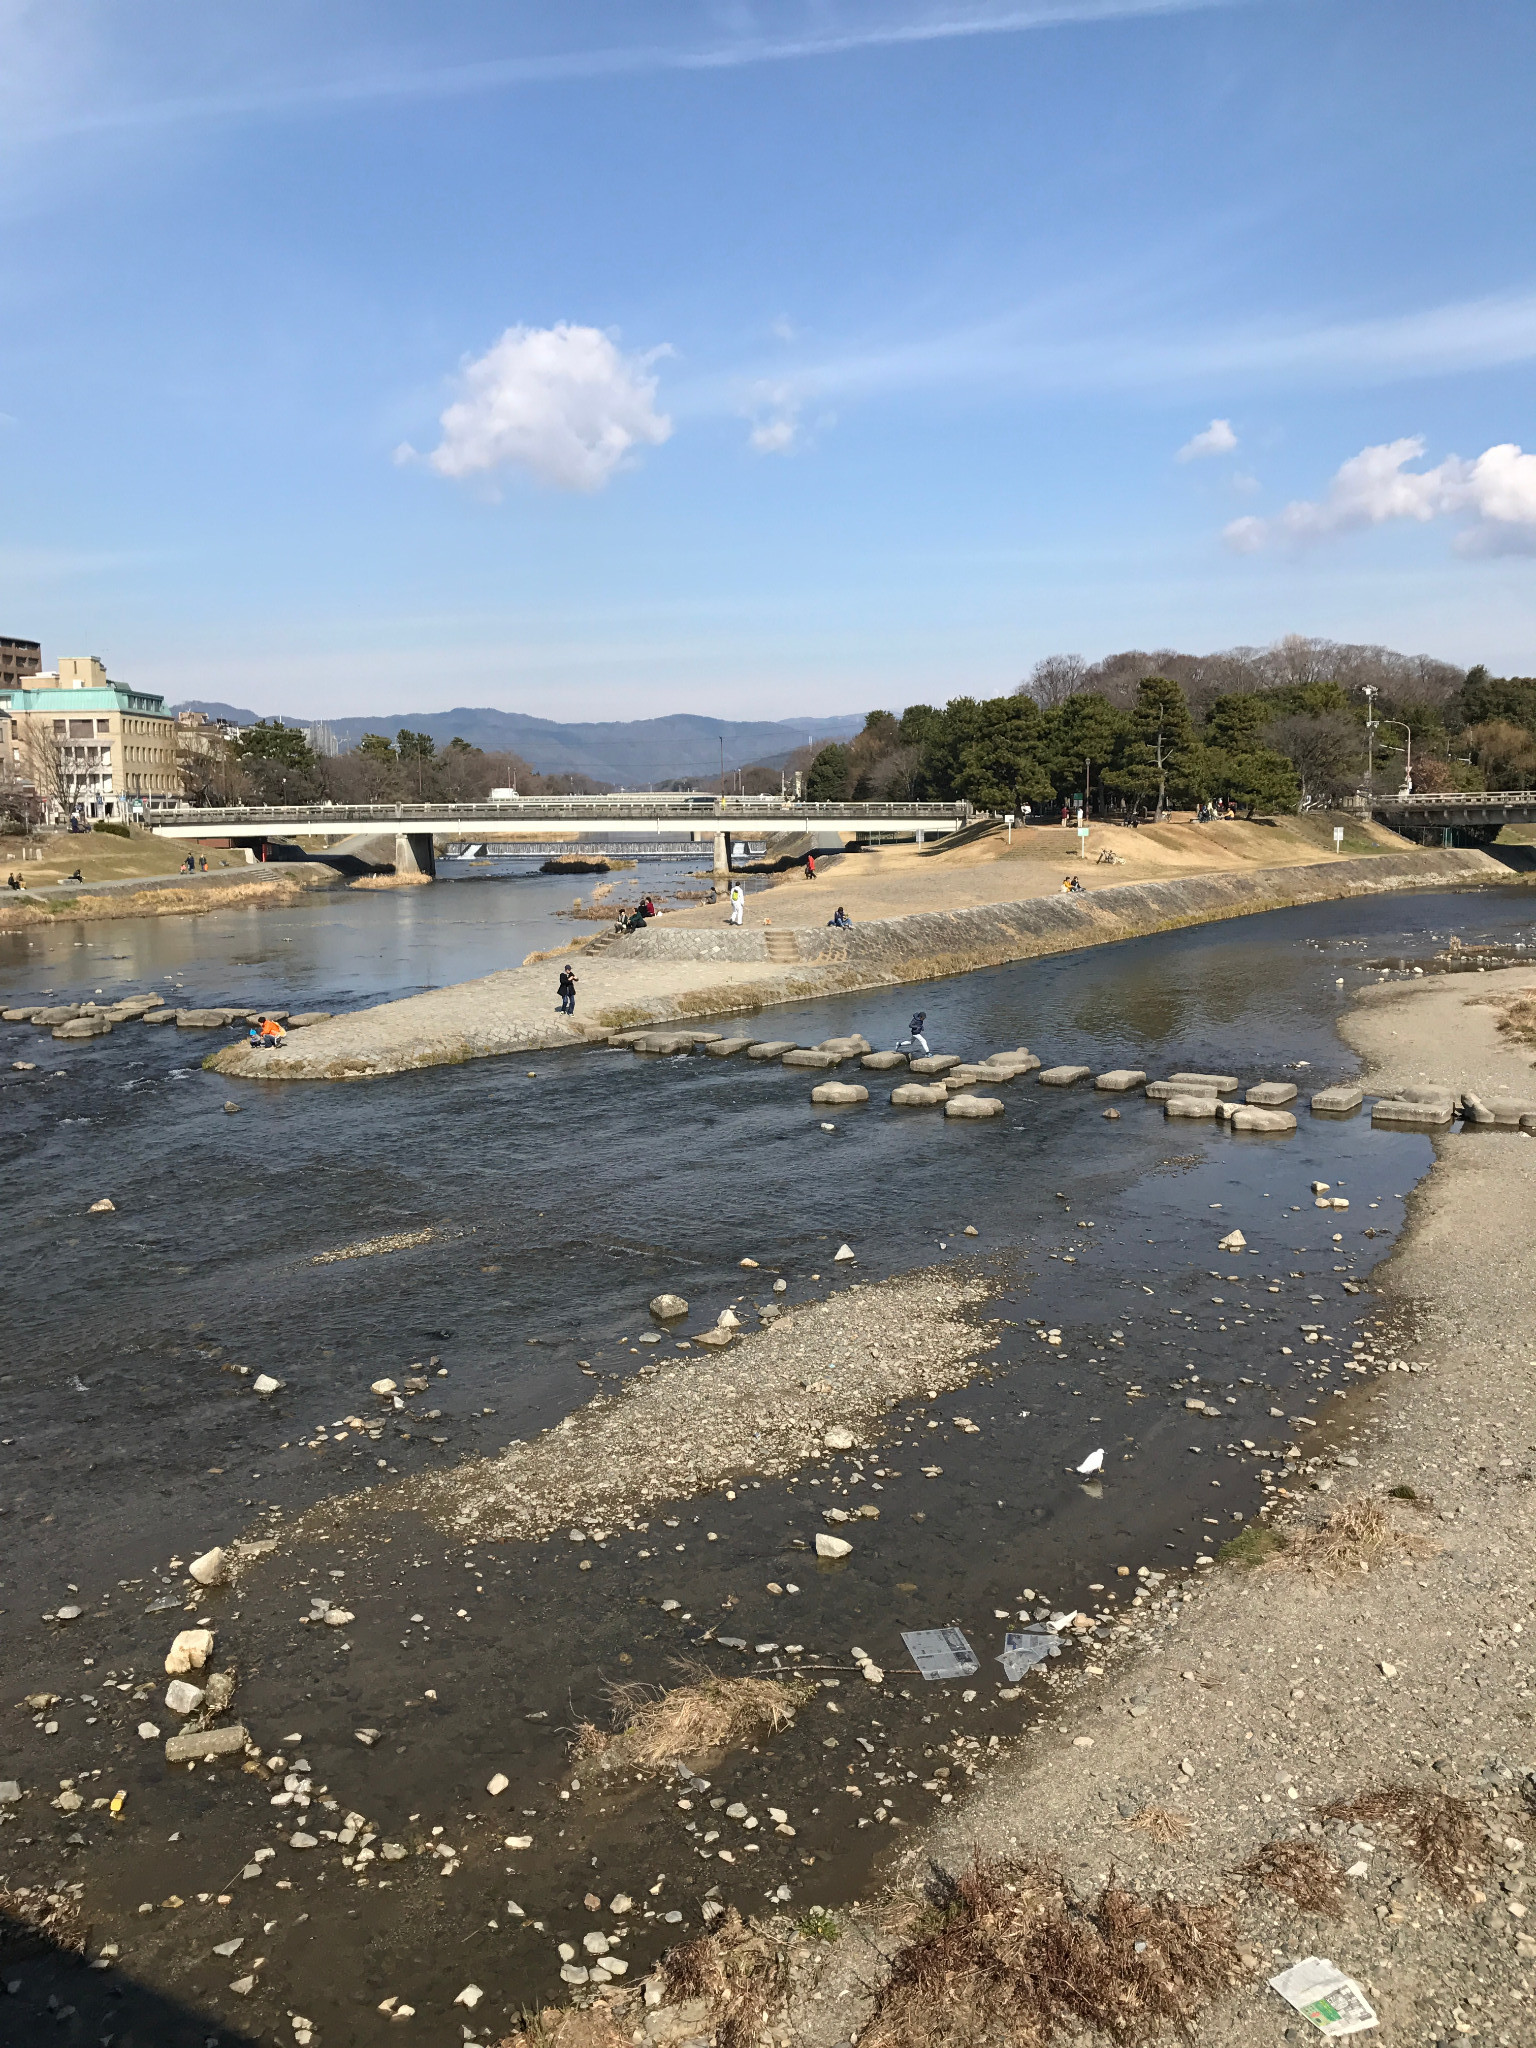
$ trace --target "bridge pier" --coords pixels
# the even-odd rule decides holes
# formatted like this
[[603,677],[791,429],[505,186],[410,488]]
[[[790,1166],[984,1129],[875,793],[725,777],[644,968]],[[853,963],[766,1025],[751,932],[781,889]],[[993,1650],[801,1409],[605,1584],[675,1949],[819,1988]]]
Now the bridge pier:
[[395,836],[395,870],[397,875],[420,875],[429,879],[435,879],[435,860],[434,843],[432,834],[400,833]]
[[731,835],[722,831],[714,834],[714,849],[713,872],[717,882],[723,879],[728,881],[730,873],[730,857]]

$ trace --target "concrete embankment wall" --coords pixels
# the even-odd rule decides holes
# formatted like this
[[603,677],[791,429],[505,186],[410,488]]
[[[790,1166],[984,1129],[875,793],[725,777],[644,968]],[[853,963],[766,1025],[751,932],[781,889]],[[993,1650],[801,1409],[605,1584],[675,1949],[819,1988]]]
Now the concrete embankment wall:
[[[1471,849],[1393,853],[1359,859],[1099,887],[1071,897],[1060,893],[954,911],[928,912],[866,923],[852,929],[774,927],[775,940],[793,936],[799,962],[864,970],[873,981],[924,978],[1286,907],[1413,888],[1440,888],[1516,881],[1510,870],[1485,853]],[[610,946],[607,958],[627,961],[768,961],[771,957],[766,929],[654,926]]]

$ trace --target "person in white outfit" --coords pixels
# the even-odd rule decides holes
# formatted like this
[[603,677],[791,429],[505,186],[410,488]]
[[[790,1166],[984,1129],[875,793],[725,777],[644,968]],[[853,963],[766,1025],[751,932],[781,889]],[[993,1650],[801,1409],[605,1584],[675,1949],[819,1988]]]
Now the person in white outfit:
[[732,925],[742,925],[744,915],[744,889],[739,882],[731,887],[729,899],[731,907],[729,921]]

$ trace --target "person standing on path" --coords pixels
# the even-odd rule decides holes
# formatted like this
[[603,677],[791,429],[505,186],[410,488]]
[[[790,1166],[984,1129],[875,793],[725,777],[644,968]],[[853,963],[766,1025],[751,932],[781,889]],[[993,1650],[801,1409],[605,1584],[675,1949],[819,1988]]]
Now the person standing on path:
[[561,1014],[574,1015],[576,998],[577,978],[568,965],[562,969],[558,981]]
[[813,851],[805,856],[805,878],[809,881],[814,881],[816,877],[815,855]]
[[729,896],[730,906],[729,922],[733,925],[742,925],[744,916],[744,889],[739,882],[732,884]]

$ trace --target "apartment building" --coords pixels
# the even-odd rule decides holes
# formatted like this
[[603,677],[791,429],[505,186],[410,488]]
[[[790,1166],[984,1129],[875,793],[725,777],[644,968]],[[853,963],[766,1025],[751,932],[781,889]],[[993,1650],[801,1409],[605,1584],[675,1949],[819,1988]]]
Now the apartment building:
[[92,817],[126,818],[182,802],[176,720],[166,709],[163,695],[138,691],[110,679],[99,656],[62,657],[55,673],[28,672],[20,681],[0,684],[0,723],[9,727],[12,758],[54,818],[78,810]]
[[37,673],[41,668],[41,643],[8,636],[0,636],[0,687],[19,682],[23,678]]

